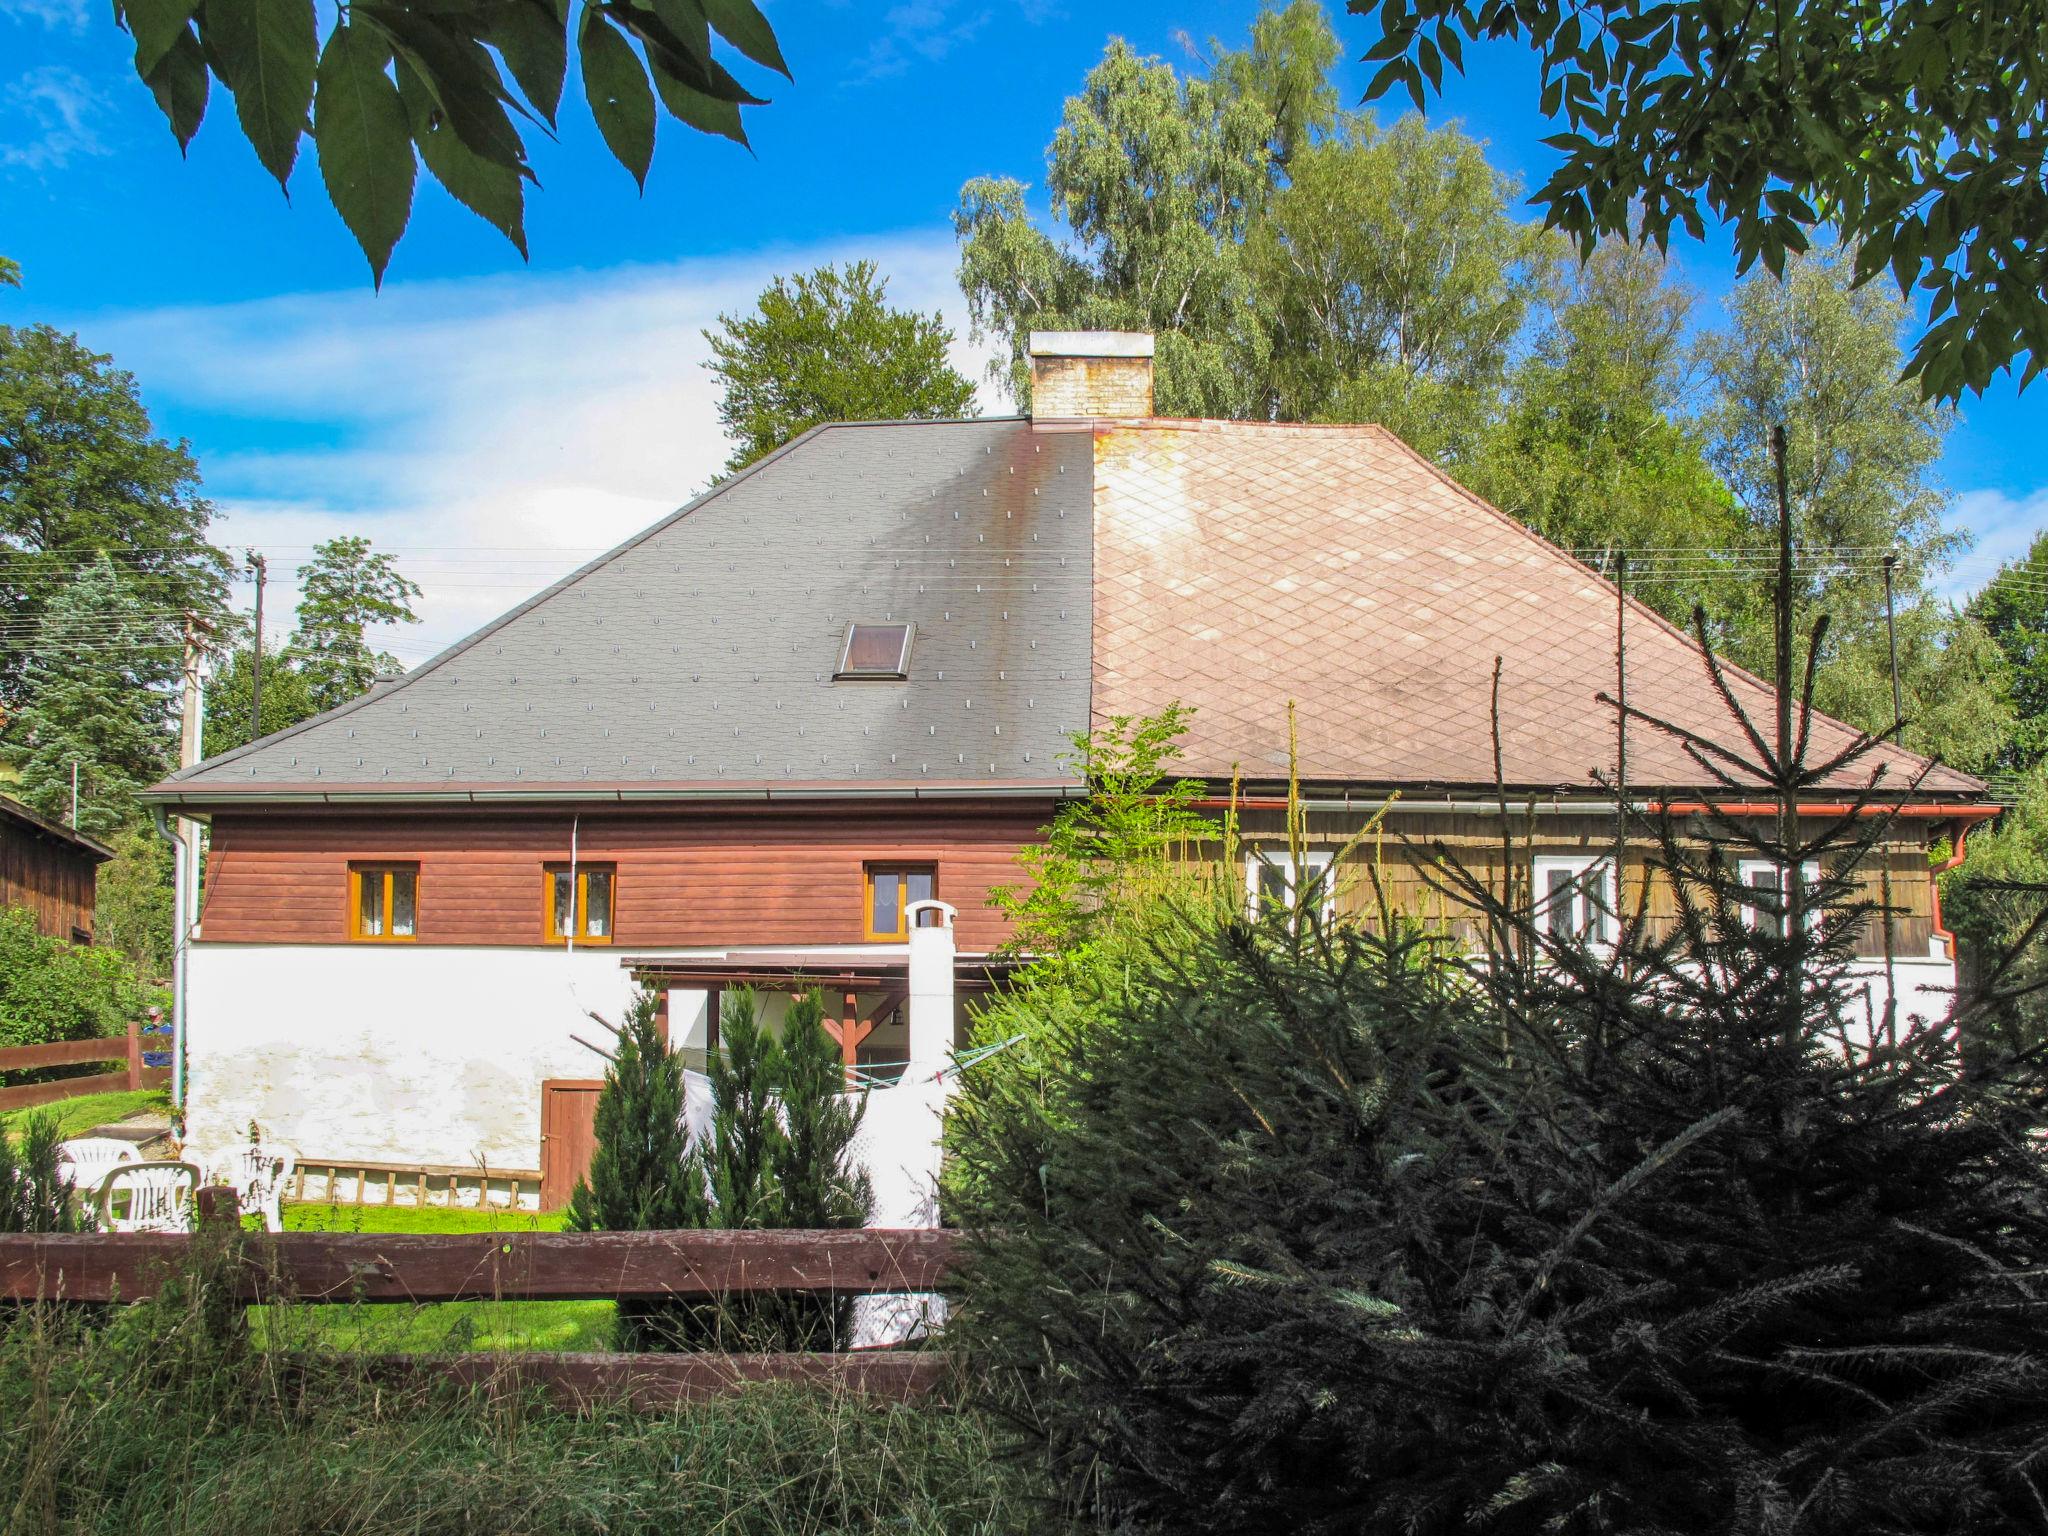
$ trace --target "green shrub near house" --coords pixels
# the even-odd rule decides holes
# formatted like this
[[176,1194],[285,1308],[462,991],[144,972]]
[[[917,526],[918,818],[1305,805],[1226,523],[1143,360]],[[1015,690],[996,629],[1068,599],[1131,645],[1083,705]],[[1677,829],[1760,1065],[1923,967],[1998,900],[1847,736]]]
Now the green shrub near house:
[[34,914],[23,907],[0,910],[0,1048],[120,1035],[151,1006],[168,1002],[164,990],[142,980],[126,957],[112,949],[75,945],[39,933]]

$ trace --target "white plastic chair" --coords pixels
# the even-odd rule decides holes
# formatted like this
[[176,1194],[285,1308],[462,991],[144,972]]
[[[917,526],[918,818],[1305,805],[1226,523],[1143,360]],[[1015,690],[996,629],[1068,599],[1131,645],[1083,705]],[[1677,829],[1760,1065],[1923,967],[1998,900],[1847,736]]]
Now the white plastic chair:
[[223,1149],[208,1157],[205,1164],[207,1183],[233,1186],[242,1212],[260,1211],[267,1231],[282,1232],[281,1194],[296,1169],[296,1151],[280,1143],[246,1143]]
[[183,1161],[150,1161],[118,1165],[104,1177],[97,1198],[99,1225],[103,1231],[119,1233],[142,1232],[189,1232],[193,1226],[196,1193],[201,1181],[201,1169]]
[[74,1200],[82,1205],[94,1199],[107,1173],[117,1166],[141,1161],[140,1153],[133,1143],[119,1138],[105,1137],[90,1137],[61,1141],[58,1150],[58,1168],[60,1176],[71,1181]]

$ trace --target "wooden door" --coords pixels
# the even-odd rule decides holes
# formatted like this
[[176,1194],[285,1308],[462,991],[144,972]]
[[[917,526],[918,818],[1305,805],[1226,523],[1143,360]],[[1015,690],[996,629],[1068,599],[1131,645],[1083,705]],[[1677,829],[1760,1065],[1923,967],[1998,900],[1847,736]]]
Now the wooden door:
[[541,1208],[553,1210],[566,1205],[577,1182],[588,1172],[595,1146],[594,1121],[597,1100],[604,1086],[603,1079],[550,1079],[542,1083],[543,1100],[541,1122]]

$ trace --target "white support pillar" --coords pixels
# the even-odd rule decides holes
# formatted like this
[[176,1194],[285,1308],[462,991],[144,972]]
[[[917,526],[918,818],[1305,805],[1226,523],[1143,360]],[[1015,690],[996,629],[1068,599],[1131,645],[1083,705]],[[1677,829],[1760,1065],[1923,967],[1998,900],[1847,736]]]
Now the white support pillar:
[[[918,1078],[944,1067],[954,1047],[954,922],[957,909],[939,900],[912,902],[906,909],[908,932],[908,1077]],[[928,922],[923,917],[929,912],[935,920]]]

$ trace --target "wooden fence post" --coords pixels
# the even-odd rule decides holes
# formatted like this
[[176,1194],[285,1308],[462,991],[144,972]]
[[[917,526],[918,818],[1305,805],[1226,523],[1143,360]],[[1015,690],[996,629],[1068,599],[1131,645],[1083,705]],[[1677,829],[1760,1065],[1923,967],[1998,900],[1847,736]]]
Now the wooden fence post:
[[128,1089],[133,1091],[141,1089],[143,1063],[139,1022],[131,1015],[128,1020],[126,1029]]

